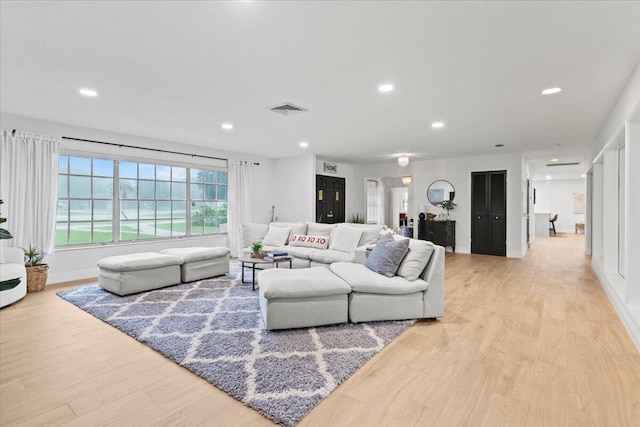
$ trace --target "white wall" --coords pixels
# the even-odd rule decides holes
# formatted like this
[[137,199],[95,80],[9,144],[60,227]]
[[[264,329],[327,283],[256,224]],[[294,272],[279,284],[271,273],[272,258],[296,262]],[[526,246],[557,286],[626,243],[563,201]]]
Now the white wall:
[[558,214],[558,219],[555,224],[557,232],[575,233],[575,223],[585,223],[585,214],[574,214],[573,193],[582,193],[586,194],[586,182],[584,178],[582,179],[552,180],[537,180],[533,182],[536,189],[536,196],[535,213],[543,213]]
[[274,203],[276,207],[276,215],[279,221],[315,221],[315,183],[316,161],[315,155],[307,155],[305,156],[283,158],[274,160],[274,177],[273,181]]
[[[261,163],[254,169],[252,221],[265,223],[269,220],[270,210],[274,195],[273,176],[273,160],[260,157],[171,142],[80,127],[28,118],[2,112],[0,116],[0,127],[40,133],[59,137],[63,136],[109,142],[231,159],[251,161]],[[228,246],[226,234],[208,237],[194,237],[148,242],[123,243],[116,245],[91,246],[57,249],[45,260],[50,265],[48,284],[93,277],[97,276],[96,262],[100,259],[108,256],[138,252],[156,251],[169,247],[204,246]],[[185,164],[205,166],[224,165],[225,162],[194,157],[115,147],[67,140],[62,139],[61,149],[87,153],[88,155],[103,154],[115,156],[129,156],[143,160],[180,162]]]
[[456,194],[454,202],[459,206],[451,213],[456,222],[456,252],[469,253],[471,248],[470,205],[471,172],[480,171],[507,170],[507,257],[522,257],[526,252],[526,241],[523,243],[523,232],[526,232],[526,220],[521,209],[522,173],[523,163],[521,154],[497,154],[489,156],[466,157],[436,160],[412,160],[407,168],[400,168],[393,160],[383,163],[367,165],[355,165],[354,170],[354,179],[361,182],[361,192],[354,194],[353,206],[364,206],[364,178],[374,177],[412,175],[413,180],[408,188],[410,201],[408,216],[415,219],[425,206],[428,212],[441,213],[441,209],[433,206],[427,200],[427,189],[432,182],[441,179],[448,180],[455,188]]
[[[592,170],[593,191],[591,224],[592,238],[592,267],[636,346],[640,351],[640,269],[634,261],[640,251],[640,198],[637,188],[640,162],[640,63],[619,96],[615,105],[608,116],[591,148],[590,157],[594,164]],[[625,175],[625,212],[619,216],[617,211],[618,175],[617,149],[624,143],[626,152]],[[618,272],[618,247],[617,243],[618,223],[622,219],[625,223],[626,237],[625,242],[626,250],[625,273],[624,277]]]

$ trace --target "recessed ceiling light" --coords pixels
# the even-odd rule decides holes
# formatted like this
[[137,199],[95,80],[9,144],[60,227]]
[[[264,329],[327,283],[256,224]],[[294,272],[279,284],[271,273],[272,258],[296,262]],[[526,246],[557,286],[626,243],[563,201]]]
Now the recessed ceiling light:
[[378,91],[382,93],[386,93],[391,92],[394,90],[394,86],[391,84],[383,84],[378,87]]
[[227,130],[232,130],[234,126],[230,123],[224,123],[221,125],[222,129]]
[[98,96],[98,92],[92,89],[84,88],[80,89],[79,88],[79,93],[84,96],[87,97],[96,97]]
[[554,158],[549,161],[553,162],[557,162],[560,160],[558,158]]
[[549,180],[553,179],[552,178],[551,175],[546,175],[546,179]]
[[431,127],[434,128],[440,128],[444,127],[444,122],[438,121],[434,122],[432,122]]
[[541,93],[541,94],[546,95],[554,94],[558,93],[562,91],[562,89],[558,87],[552,87],[554,88],[550,88],[544,89]]
[[309,144],[307,143],[309,142],[303,141],[299,143],[299,146],[302,148],[307,148]]

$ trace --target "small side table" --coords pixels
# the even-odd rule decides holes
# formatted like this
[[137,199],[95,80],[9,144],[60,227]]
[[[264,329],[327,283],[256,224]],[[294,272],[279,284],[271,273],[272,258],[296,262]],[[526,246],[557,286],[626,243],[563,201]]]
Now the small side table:
[[275,268],[278,268],[279,263],[285,262],[289,262],[289,268],[292,269],[292,261],[293,257],[290,256],[282,258],[275,259],[261,258],[253,258],[249,256],[242,256],[237,259],[241,262],[242,278],[242,283],[245,283],[245,267],[252,268],[252,290],[255,290],[256,279],[256,275],[255,273],[257,265],[275,264]]

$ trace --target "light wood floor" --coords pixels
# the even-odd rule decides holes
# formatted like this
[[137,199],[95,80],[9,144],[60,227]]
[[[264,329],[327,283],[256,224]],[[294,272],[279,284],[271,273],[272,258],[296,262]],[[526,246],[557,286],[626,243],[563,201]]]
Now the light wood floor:
[[[566,238],[538,239],[524,260],[474,255],[446,254],[446,312],[443,320],[418,322],[346,381],[302,421],[299,426],[386,425],[410,426],[505,425],[513,426],[536,425],[558,426],[569,425],[640,426],[640,356],[588,265],[590,260],[582,254],[583,236],[570,235]],[[273,423],[142,344],[57,297],[55,292],[72,286],[50,286],[41,293],[31,294],[14,306],[0,310],[0,426],[108,425],[129,426],[163,425],[258,426]]]

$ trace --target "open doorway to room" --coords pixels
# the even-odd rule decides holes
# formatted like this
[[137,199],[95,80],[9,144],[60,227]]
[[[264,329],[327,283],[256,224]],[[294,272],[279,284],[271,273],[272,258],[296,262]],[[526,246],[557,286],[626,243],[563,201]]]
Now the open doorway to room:
[[402,234],[413,237],[413,229],[414,219],[411,213],[412,211],[411,183],[407,184],[403,183],[403,177],[372,177],[365,180],[366,192],[366,204],[367,208],[366,217],[366,222],[368,223],[385,225],[391,228],[396,228]]

